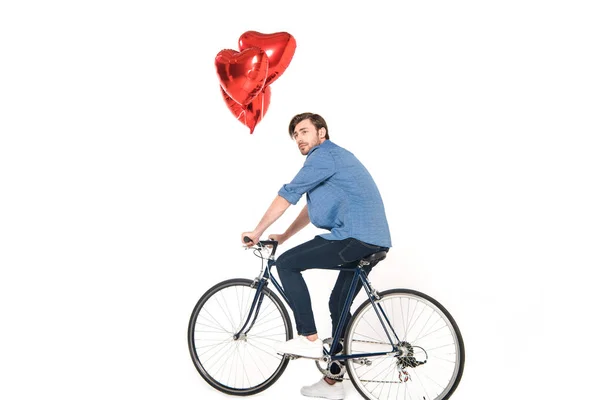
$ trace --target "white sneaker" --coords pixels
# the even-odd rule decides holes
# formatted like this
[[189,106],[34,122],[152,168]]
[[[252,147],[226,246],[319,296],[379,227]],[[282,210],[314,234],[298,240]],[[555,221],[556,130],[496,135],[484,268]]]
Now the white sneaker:
[[301,394],[305,396],[322,398],[334,400],[342,400],[345,394],[342,382],[338,382],[332,385],[328,384],[324,379],[320,379],[318,382],[310,386],[306,386],[301,388]]
[[323,342],[319,339],[312,341],[308,340],[305,336],[299,336],[285,342],[280,342],[275,345],[275,349],[278,353],[287,354],[310,358],[321,358],[323,355]]

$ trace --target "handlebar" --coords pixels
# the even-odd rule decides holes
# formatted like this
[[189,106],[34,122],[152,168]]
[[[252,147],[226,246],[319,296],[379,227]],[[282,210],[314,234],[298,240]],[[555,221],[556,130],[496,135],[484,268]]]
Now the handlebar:
[[[278,242],[274,240],[262,240],[255,244],[260,249],[261,249],[265,247],[272,246],[272,251],[269,257],[273,257],[276,251],[278,244]],[[245,243],[251,243],[252,241],[249,237],[245,236],[244,237],[243,239]]]

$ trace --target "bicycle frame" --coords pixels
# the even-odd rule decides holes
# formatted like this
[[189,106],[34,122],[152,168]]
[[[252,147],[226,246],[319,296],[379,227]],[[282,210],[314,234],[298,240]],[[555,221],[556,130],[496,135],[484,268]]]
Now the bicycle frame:
[[[354,275],[345,302],[341,319],[338,323],[330,349],[335,349],[341,341],[342,329],[348,316],[351,305],[353,301],[352,295],[360,282],[365,290],[368,297],[389,340],[392,350],[387,352],[368,353],[364,353],[349,355],[336,355],[325,349],[324,350],[327,356],[332,361],[381,356],[399,353],[399,345],[400,341],[381,305],[378,303],[379,297],[378,293],[373,289],[360,263],[355,269]],[[270,256],[267,260],[267,265],[260,276],[255,279],[253,286],[256,285],[257,290],[255,295],[245,322],[242,327],[234,336],[235,339],[246,335],[252,327],[258,316],[264,296],[263,290],[268,284],[268,280],[272,281],[276,289],[291,309],[290,301],[287,297],[283,288],[271,273],[271,269],[276,263],[274,258],[275,246]],[[331,268],[340,270],[343,268]]]

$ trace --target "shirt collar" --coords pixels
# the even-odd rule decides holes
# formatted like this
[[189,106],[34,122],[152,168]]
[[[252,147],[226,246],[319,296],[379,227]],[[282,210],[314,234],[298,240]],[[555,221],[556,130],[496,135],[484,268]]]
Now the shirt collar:
[[314,147],[307,153],[307,157],[315,150],[320,147],[327,147],[331,145],[329,139],[327,139],[322,143]]

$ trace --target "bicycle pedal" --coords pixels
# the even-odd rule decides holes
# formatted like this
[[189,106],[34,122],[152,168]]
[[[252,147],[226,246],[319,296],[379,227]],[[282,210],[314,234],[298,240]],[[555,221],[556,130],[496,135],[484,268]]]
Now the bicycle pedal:
[[276,354],[280,356],[288,358],[290,360],[294,360],[300,358],[300,356],[285,353],[281,353],[277,352]]

